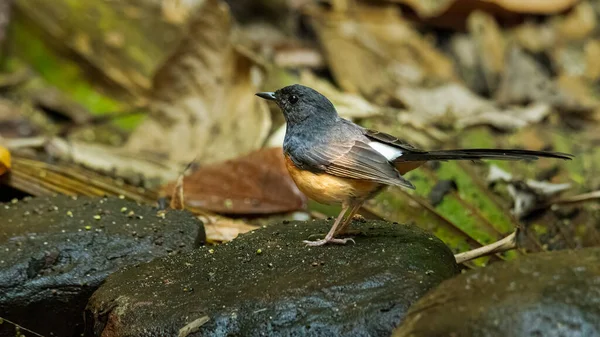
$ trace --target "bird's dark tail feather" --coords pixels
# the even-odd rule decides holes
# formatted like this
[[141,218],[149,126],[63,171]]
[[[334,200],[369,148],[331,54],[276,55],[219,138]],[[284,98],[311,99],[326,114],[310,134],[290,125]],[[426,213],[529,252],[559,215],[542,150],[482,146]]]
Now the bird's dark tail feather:
[[564,153],[556,152],[539,151],[512,149],[459,149],[457,150],[447,150],[420,152],[412,152],[406,153],[396,159],[397,162],[406,161],[424,161],[437,160],[441,161],[452,160],[476,160],[483,159],[506,160],[535,160],[541,157],[554,158],[567,160],[571,160],[573,155]]

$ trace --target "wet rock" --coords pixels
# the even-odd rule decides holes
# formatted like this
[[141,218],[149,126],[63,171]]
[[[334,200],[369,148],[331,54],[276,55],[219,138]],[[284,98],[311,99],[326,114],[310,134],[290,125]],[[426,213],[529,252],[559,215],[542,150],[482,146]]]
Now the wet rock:
[[[81,197],[75,200],[69,197],[39,198],[0,205],[0,316],[46,336],[79,336],[83,329],[83,311],[90,296],[107,276],[120,267],[149,261],[157,257],[192,249],[204,241],[204,227],[190,213],[178,211],[167,212],[164,218],[158,217],[156,209],[116,198],[105,199]],[[15,327],[5,321],[0,327],[0,336],[15,336]]]
[[205,247],[186,254],[158,259],[146,264],[121,270],[110,276],[90,300],[87,311],[96,336],[226,336],[233,335],[256,336],[389,336],[393,328],[400,322],[409,306],[428,290],[457,273],[457,267],[452,253],[440,240],[415,226],[399,225],[378,221],[355,222],[352,227],[360,232],[354,236],[356,244],[308,247],[301,242],[315,233],[326,233],[332,221],[279,223],[245,234],[227,244],[214,247]]
[[394,333],[393,337],[478,336],[528,336],[571,337],[600,336],[600,248],[590,248],[574,251],[560,251],[530,255],[511,262],[502,262],[463,274],[443,283],[416,303],[410,310],[401,327]]

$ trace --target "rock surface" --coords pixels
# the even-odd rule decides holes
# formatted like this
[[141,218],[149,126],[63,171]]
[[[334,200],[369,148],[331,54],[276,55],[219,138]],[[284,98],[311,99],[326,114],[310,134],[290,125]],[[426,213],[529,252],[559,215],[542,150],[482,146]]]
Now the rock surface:
[[571,337],[600,336],[600,247],[573,251],[564,251],[535,254],[510,262],[500,262],[488,267],[468,272],[443,283],[416,303],[410,310],[402,326],[395,331],[393,337],[478,336],[524,336]]
[[89,320],[94,322],[93,336],[226,336],[234,335],[255,336],[388,336],[401,320],[410,305],[431,288],[457,273],[458,269],[451,251],[438,239],[415,226],[399,225],[378,221],[354,223],[352,228],[360,230],[355,244],[308,247],[301,242],[316,233],[326,233],[332,221],[276,223],[243,235],[229,243],[214,247],[205,247],[189,253],[157,259],[147,264],[126,268],[110,276],[89,301],[87,312]]
[[[156,209],[116,198],[105,199],[81,197],[76,200],[69,197],[37,198],[0,205],[0,316],[46,336],[79,336],[83,329],[83,311],[91,294],[109,274],[122,266],[145,262],[157,257],[191,249],[204,242],[204,227],[188,212],[168,211],[163,219],[158,217]],[[0,336],[15,336],[15,326],[5,323],[0,325]]]

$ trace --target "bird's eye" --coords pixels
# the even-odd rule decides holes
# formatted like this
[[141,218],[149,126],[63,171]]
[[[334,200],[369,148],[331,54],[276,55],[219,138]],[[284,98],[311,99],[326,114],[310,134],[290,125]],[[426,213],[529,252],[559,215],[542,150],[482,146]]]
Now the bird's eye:
[[295,104],[299,99],[297,95],[291,95],[288,100],[290,100],[288,101],[292,104]]

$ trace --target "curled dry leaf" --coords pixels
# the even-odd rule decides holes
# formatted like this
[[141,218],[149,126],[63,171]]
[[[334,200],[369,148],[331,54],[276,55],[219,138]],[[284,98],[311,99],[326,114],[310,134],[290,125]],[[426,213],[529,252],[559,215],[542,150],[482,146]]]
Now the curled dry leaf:
[[[287,172],[281,148],[265,148],[236,159],[214,164],[201,168],[190,175],[184,178],[185,189],[184,193],[186,207],[195,208],[226,214],[265,214],[287,212],[303,209],[306,205],[306,197],[300,192]],[[172,195],[175,184],[171,183],[165,187],[166,195]]]
[[508,54],[506,68],[495,99],[501,104],[523,104],[529,102],[541,102],[549,104],[554,108],[560,111],[578,113],[587,113],[592,111],[593,107],[583,104],[560,87],[550,77],[546,70],[531,57],[519,48],[515,46],[510,49]]
[[539,121],[546,117],[551,110],[548,106],[540,104],[522,108],[501,109],[492,102],[476,95],[458,83],[450,83],[439,87],[431,88],[403,87],[398,89],[397,97],[401,98],[411,112],[425,123],[433,123],[453,126],[459,128],[464,128],[469,126],[485,124],[500,129],[508,130],[520,128]]
[[191,19],[188,34],[171,56],[158,71],[154,77],[151,106],[152,115],[133,132],[128,144],[128,148],[135,151],[144,150],[164,153],[171,160],[181,163],[187,163],[196,160],[206,163],[224,160],[257,149],[264,143],[271,124],[270,115],[265,102],[254,96],[260,84],[261,69],[253,61],[238,51],[231,42],[231,18],[226,4],[219,0],[206,0],[198,9]]
[[8,149],[0,145],[0,176],[7,172],[11,167],[11,157],[10,153]]
[[207,241],[210,242],[225,242],[233,240],[239,235],[253,230],[259,228],[258,226],[250,225],[241,220],[228,218],[221,216],[200,216],[199,219],[203,220]]
[[398,85],[406,84],[419,85],[444,82],[455,77],[452,62],[438,51],[403,19],[397,7],[393,6],[372,6],[361,4],[348,11],[329,11],[316,6],[311,6],[308,12],[321,44],[324,49],[329,66],[337,82],[344,90],[355,93],[360,93],[370,100],[383,105],[393,98],[393,93]]

